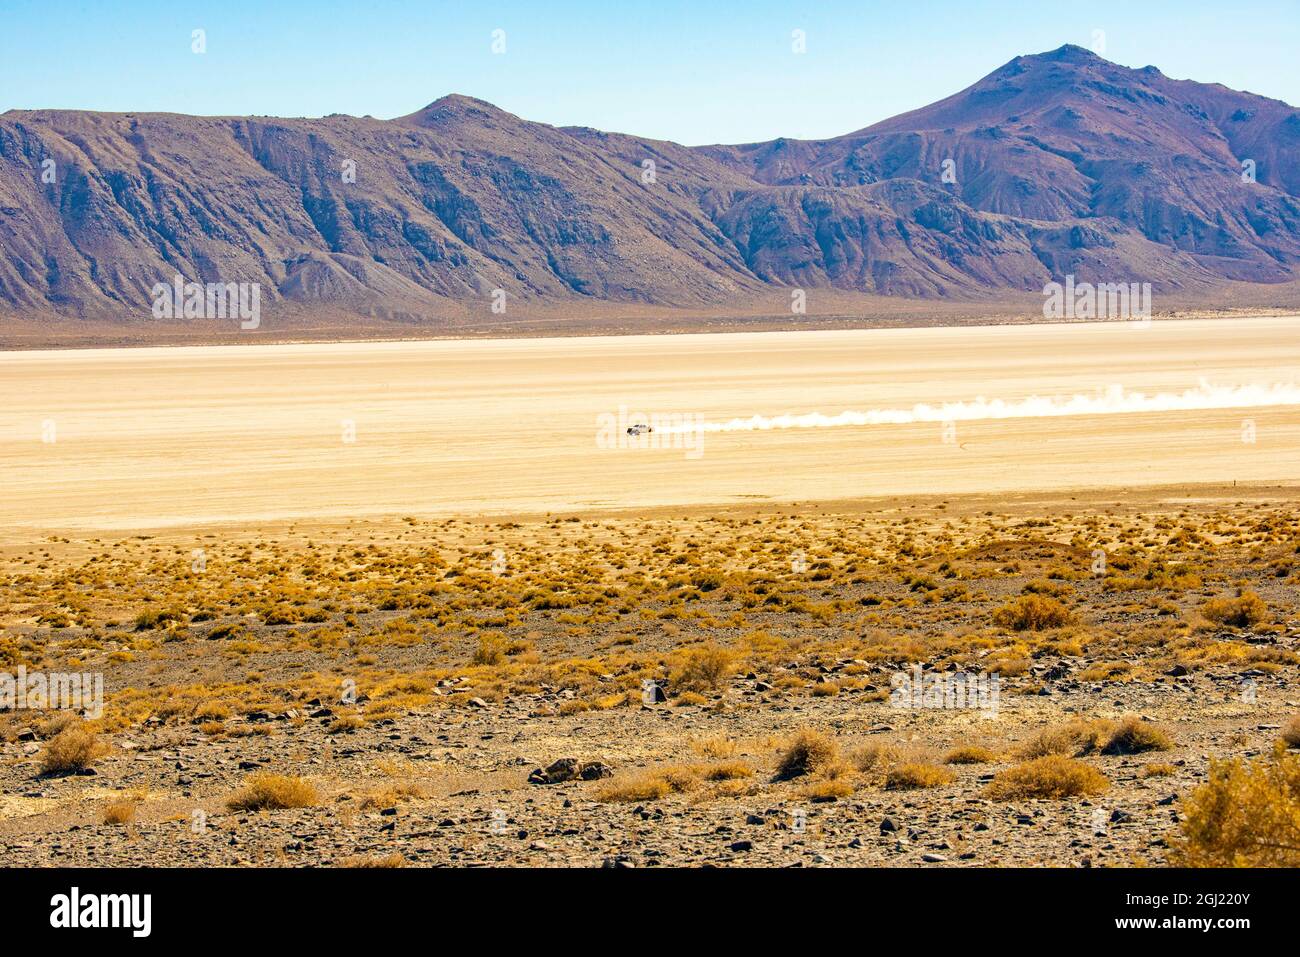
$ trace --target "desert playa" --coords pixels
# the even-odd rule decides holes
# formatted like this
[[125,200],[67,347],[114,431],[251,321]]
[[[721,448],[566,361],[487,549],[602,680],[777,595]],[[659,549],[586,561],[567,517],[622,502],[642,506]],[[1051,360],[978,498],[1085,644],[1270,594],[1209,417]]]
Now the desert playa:
[[[1294,480],[1300,468],[1300,317],[1250,319],[636,337],[158,348],[0,353],[0,453],[6,484],[0,526],[21,538],[39,529],[119,529],[292,519],[398,516],[497,516],[675,507],[872,499],[881,497]],[[687,421],[687,429],[613,444],[601,436],[601,422]]]

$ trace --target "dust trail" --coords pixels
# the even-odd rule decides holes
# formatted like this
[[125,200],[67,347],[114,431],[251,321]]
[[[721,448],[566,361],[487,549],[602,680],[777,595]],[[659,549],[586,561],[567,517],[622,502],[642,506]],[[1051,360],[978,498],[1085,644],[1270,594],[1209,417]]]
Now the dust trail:
[[1126,390],[1121,385],[1112,385],[1095,393],[1052,397],[1033,396],[1016,400],[990,399],[981,396],[971,400],[934,405],[922,403],[909,408],[850,410],[832,416],[816,412],[806,414],[769,417],[759,415],[671,428],[667,431],[725,432],[964,421],[995,419],[1079,416],[1254,408],[1300,405],[1300,385],[1293,383],[1227,386],[1212,385],[1202,380],[1198,386],[1181,392],[1146,393]]

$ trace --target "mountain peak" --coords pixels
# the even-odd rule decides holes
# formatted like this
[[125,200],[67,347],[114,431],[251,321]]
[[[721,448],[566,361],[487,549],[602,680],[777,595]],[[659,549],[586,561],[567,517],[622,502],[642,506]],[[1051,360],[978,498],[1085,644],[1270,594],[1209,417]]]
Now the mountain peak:
[[420,110],[397,119],[419,125],[425,125],[442,120],[472,117],[480,119],[517,120],[513,115],[486,101],[465,94],[453,93],[437,99]]
[[1031,70],[1045,66],[1058,65],[1074,68],[1084,68],[1114,65],[1112,63],[1090,50],[1076,44],[1067,43],[1056,49],[1036,54],[1018,55],[990,74],[989,78],[1002,78],[1019,75]]
[[1104,62],[1104,58],[1092,51],[1076,44],[1068,43],[1054,50],[1026,57],[1026,59],[1031,59],[1052,62],[1081,63],[1091,63]]
[[450,93],[434,101],[425,107],[424,110],[439,109],[443,110],[476,108],[496,112],[502,112],[493,104],[481,99],[460,93]]

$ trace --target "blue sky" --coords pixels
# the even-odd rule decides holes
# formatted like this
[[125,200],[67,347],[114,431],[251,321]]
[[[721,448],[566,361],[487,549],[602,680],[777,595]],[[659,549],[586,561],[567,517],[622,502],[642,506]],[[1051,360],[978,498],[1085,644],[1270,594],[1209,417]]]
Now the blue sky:
[[[599,0],[595,2],[406,2],[402,0],[225,0],[216,3],[179,0],[0,0],[0,109],[56,108],[309,116],[338,112],[387,118],[410,113],[450,91],[481,97],[526,118],[562,125],[585,125],[696,144],[764,140],[780,135],[809,138],[841,134],[954,93],[1018,54],[1040,52],[1071,42],[1092,47],[1095,31],[1104,31],[1106,57],[1129,66],[1155,65],[1171,76],[1218,82],[1300,104],[1300,0],[1071,2],[931,1],[783,3],[760,0]],[[206,30],[207,53],[190,51],[194,29]],[[805,31],[806,53],[792,52],[793,30]],[[492,52],[492,31],[505,31],[505,53]]]

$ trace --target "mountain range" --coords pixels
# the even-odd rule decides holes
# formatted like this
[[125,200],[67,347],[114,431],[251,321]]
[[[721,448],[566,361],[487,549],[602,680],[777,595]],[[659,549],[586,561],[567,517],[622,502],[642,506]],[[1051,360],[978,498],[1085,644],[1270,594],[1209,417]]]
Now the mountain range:
[[1300,279],[1300,110],[1265,97],[1120,66],[1069,44],[1050,53],[1017,57],[970,87],[940,102],[837,138],[696,147],[585,128],[561,128],[523,120],[476,98],[450,95],[411,115],[389,120],[338,115],[309,119],[37,110],[0,114],[0,314],[10,318],[148,319],[153,286],[174,280],[259,284],[265,304],[420,321],[494,303],[611,303],[698,309],[801,289],[927,300],[977,301],[1036,292],[1070,274],[1081,282],[1150,282],[1155,290],[1191,302],[1237,283],[1284,285]]

